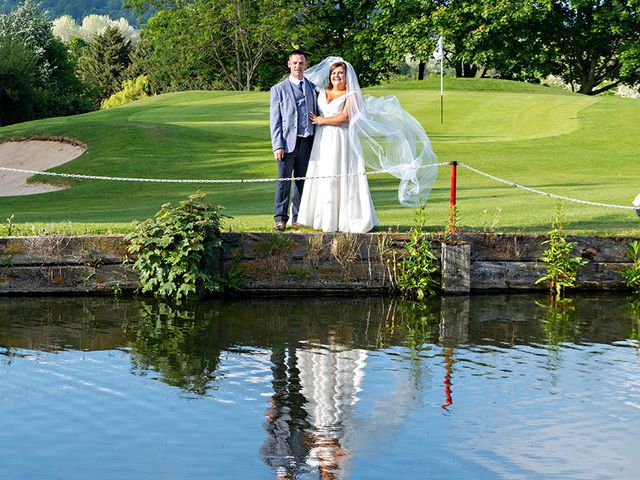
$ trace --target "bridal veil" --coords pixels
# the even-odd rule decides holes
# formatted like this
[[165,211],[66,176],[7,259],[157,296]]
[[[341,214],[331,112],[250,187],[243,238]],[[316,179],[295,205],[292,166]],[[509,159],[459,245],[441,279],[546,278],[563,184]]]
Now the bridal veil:
[[395,96],[375,97],[367,95],[363,96],[354,70],[351,64],[338,57],[332,56],[325,59],[305,71],[305,76],[319,88],[325,88],[329,82],[329,67],[336,62],[344,62],[347,67],[347,95],[351,96],[348,106],[350,116],[349,129],[350,149],[371,170],[383,170],[399,179],[398,199],[401,204],[408,206],[417,206],[421,198],[426,201],[437,175],[437,158],[431,147],[431,143],[425,131],[416,119],[404,110]]

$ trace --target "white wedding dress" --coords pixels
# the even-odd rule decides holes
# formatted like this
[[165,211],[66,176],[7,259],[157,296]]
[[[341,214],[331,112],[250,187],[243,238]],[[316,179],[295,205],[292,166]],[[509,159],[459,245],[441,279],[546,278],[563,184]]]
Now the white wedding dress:
[[[375,213],[365,172],[365,166],[361,155],[355,155],[349,144],[348,124],[338,126],[330,125],[317,125],[299,210],[297,222],[324,232],[366,233],[379,223]],[[325,89],[321,89],[318,98],[319,115],[326,117],[336,116],[344,110],[346,100],[351,95],[347,94],[328,102]],[[346,176],[335,177],[335,175],[351,174]],[[331,177],[315,179],[309,177]],[[360,149],[360,144],[352,146]]]

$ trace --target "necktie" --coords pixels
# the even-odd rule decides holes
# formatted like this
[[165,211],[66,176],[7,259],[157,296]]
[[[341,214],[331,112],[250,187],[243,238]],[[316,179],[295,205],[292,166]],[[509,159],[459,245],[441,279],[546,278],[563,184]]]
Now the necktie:
[[304,94],[303,86],[303,82],[301,81],[298,85],[298,87],[301,93]]

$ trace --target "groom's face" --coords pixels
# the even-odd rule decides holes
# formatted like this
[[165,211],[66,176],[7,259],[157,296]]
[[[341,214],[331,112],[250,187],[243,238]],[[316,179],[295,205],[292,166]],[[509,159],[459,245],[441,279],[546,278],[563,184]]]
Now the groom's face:
[[303,78],[305,67],[306,69],[306,60],[304,55],[294,54],[289,57],[288,64],[289,69],[292,76],[300,80]]

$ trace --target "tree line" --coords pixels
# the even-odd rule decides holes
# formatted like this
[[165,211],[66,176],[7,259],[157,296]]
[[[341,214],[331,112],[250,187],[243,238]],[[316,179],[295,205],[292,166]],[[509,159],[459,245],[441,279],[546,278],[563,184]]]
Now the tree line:
[[[640,85],[640,0],[513,0],[508,2],[492,0],[125,0],[123,5],[140,18],[149,17],[140,30],[139,41],[133,42],[117,24],[93,37],[68,35],[63,41],[51,34],[51,23],[33,0],[26,0],[11,13],[0,16],[0,88],[0,100],[34,98],[30,114],[24,102],[17,102],[13,121],[98,107],[101,103],[121,89],[124,81],[131,87],[135,78],[144,77],[145,94],[198,89],[265,90],[286,74],[286,52],[297,47],[309,52],[310,63],[329,55],[341,55],[355,65],[362,86],[375,85],[396,75],[407,74],[407,58],[417,62],[417,77],[423,79],[439,35],[444,37],[445,62],[456,76],[490,76],[536,83],[553,74],[577,92],[591,95],[605,92],[621,85]],[[19,85],[6,88],[8,67],[21,72],[32,86]],[[30,19],[33,32],[28,34],[15,22],[17,13]],[[72,30],[74,20],[67,19],[67,32]]]
[[[56,18],[64,15],[68,15],[78,21],[89,15],[104,15],[113,18],[118,18],[122,17],[134,22],[136,18],[131,11],[122,6],[122,0],[41,0],[39,4],[42,10],[48,12],[51,18]],[[8,13],[16,9],[22,0],[0,0],[0,13]]]

